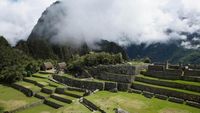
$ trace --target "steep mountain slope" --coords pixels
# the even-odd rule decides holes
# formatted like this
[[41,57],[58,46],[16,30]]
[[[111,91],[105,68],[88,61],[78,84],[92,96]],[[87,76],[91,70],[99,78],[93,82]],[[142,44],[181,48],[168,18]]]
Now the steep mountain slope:
[[[64,6],[63,6],[62,2],[55,2],[55,3],[45,10],[32,31],[27,41],[27,44],[23,44],[22,41],[17,44],[17,48],[24,50],[34,57],[35,58],[40,58],[45,59],[49,58],[54,59],[66,60],[70,59],[73,55],[78,54],[82,55],[87,53],[91,50],[86,43],[81,44],[83,45],[75,46],[71,45],[70,42],[68,42],[58,43],[58,39],[59,40],[57,36],[58,26],[66,14],[64,10]],[[93,51],[104,51],[112,53],[122,53],[123,57],[123,58],[127,59],[127,57],[126,53],[123,48],[116,44],[117,43],[112,43],[107,41],[103,41],[96,44],[98,45],[100,49]],[[26,45],[28,46],[29,50],[26,50]],[[23,49],[22,45],[23,46],[25,47]]]
[[[164,62],[167,60],[168,60],[173,63],[180,63],[178,62],[189,63],[196,64],[200,63],[200,49],[196,48],[188,48],[181,45],[182,41],[178,40],[180,41],[175,40],[177,41],[173,40],[175,41],[173,41],[169,43],[157,43],[148,45],[144,44],[145,43],[139,45],[133,44],[126,49],[126,51],[128,54],[130,58],[143,58],[148,57],[154,62]],[[192,43],[193,47],[195,47],[194,43],[193,45]],[[189,41],[188,43],[190,43]]]

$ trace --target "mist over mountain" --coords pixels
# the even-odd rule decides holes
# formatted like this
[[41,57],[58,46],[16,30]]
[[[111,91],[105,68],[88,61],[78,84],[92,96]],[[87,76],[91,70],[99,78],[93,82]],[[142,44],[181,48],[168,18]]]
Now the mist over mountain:
[[[43,12],[37,23],[33,28],[27,40],[23,41],[22,40],[17,43],[16,47],[22,50],[36,58],[51,58],[68,59],[77,54],[85,54],[92,50],[95,51],[105,51],[113,53],[121,52],[124,58],[139,58],[150,57],[154,61],[161,61],[170,60],[176,62],[186,60],[191,63],[190,56],[198,56],[200,45],[200,9],[198,5],[199,1],[197,0],[177,0],[175,5],[173,0],[167,0],[163,2],[156,0],[153,2],[145,0],[129,0],[125,1],[117,0],[104,0],[100,1],[96,0],[92,1],[86,0],[76,0],[78,1],[69,0],[67,1],[58,1],[54,3]],[[12,38],[8,37],[10,43],[16,42]],[[27,34],[27,29],[23,32]],[[11,34],[9,32],[5,32],[5,34]],[[193,58],[192,62],[196,62]],[[187,55],[187,58],[183,58]],[[5,35],[10,36],[12,35]]]

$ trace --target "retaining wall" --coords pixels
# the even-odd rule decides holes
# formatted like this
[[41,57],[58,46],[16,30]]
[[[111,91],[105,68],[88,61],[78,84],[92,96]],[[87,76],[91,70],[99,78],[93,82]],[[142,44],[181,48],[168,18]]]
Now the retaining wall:
[[117,82],[129,83],[133,81],[135,76],[134,75],[140,74],[140,71],[144,69],[147,69],[147,65],[143,64],[144,65],[135,65],[135,66],[128,64],[120,64],[116,65],[101,65],[94,67],[92,67],[88,68],[89,73],[95,78],[103,80],[107,80]]
[[114,89],[117,88],[117,83],[115,82],[105,82],[105,90],[108,90],[109,91]]
[[149,71],[164,71],[164,66],[162,65],[149,65],[148,68]]
[[36,93],[34,92],[30,89],[29,89],[17,84],[12,84],[11,86],[16,89],[22,92],[26,95],[30,97],[34,95]]
[[188,65],[189,69],[196,69],[200,70],[200,65],[189,65],[189,67]]
[[200,70],[185,70],[184,73],[185,76],[196,76],[200,77]]
[[173,97],[180,98],[186,100],[194,101],[196,102],[200,102],[200,97],[199,95],[184,93],[185,92],[180,92],[172,90],[159,88],[155,87],[148,86],[146,85],[138,84],[134,83],[132,86],[132,88],[140,90],[147,91],[158,94],[165,95]]
[[101,72],[101,73],[95,76],[95,78],[103,80],[113,81],[116,82],[120,82],[129,83],[133,81],[134,77],[133,75],[126,75],[111,73],[105,72]]
[[143,73],[144,75],[158,78],[165,79],[176,80],[181,79],[181,76],[169,76],[171,75],[166,76],[164,72],[160,71],[148,71]]
[[168,69],[167,68],[164,72],[164,75],[167,76],[181,76],[183,72],[182,70]]
[[198,86],[186,84],[177,83],[165,81],[159,80],[148,79],[140,77],[136,77],[135,80],[138,81],[147,83],[151,84],[164,86],[169,87],[182,89],[187,90],[193,91],[200,92],[200,87]]
[[44,103],[48,105],[57,109],[61,107],[63,107],[63,105],[58,104],[49,100],[45,100]]
[[131,85],[127,83],[117,83],[117,89],[120,91],[128,91],[128,89],[129,89]]
[[92,110],[99,111],[102,113],[107,113],[103,110],[99,108],[101,107],[98,107],[98,106],[94,104],[90,101],[85,98],[82,98],[82,103],[91,108]]
[[90,81],[85,80],[81,80],[74,78],[72,78],[64,76],[57,75],[53,75],[53,78],[56,80],[69,86],[81,88],[85,89],[94,90],[98,89],[100,90],[104,90],[104,82]]

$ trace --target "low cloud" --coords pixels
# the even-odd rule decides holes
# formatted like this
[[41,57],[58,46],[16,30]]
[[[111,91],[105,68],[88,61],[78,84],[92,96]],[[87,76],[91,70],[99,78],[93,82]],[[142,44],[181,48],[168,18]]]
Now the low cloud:
[[[127,46],[131,43],[139,43],[146,42],[144,43],[166,42],[170,40],[177,39],[183,39],[187,38],[181,33],[184,32],[192,33],[200,31],[200,0],[63,0],[61,6],[55,8],[62,9],[67,15],[59,15],[62,17],[59,21],[55,23],[55,27],[49,28],[53,31],[57,31],[57,33],[52,40],[61,43],[65,42],[69,42],[78,45],[85,42],[92,46],[94,42],[98,41],[102,39],[117,42],[118,44]],[[3,0],[0,6],[1,15],[0,16],[0,33],[6,36],[11,43],[15,43],[18,39],[26,39],[37,20],[40,16],[44,9],[54,2],[54,0],[35,0],[34,2],[30,2],[33,0],[18,0],[18,2],[12,2],[8,0]],[[182,45],[188,45],[187,43]]]
[[13,45],[15,45],[18,40],[22,39],[26,40],[35,24],[36,24],[38,19],[41,15],[43,11],[55,1],[56,0],[0,0],[0,35],[2,35]]

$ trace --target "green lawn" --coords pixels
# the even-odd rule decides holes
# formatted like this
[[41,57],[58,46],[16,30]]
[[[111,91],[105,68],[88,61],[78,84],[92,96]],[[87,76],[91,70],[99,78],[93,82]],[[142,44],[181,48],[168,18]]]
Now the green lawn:
[[29,89],[30,89],[35,92],[36,92],[41,90],[41,88],[31,83],[22,81],[17,82],[14,84],[17,84]]
[[44,78],[30,77],[26,77],[26,79],[28,79],[38,82],[48,83],[49,85],[58,86],[60,87],[64,85],[59,84],[49,80],[48,78]]
[[153,80],[157,80],[161,81],[172,82],[182,84],[191,85],[200,86],[200,82],[195,82],[180,80],[171,80],[161,79],[153,77],[146,76],[142,75],[137,75],[137,77],[140,77]]
[[56,109],[53,108],[47,105],[43,104],[38,106],[37,106],[27,109],[23,111],[17,113],[56,113]]
[[143,95],[131,93],[123,92],[113,93],[105,91],[100,91],[102,92],[97,92],[96,94],[86,97],[88,99],[97,105],[101,107],[100,108],[104,110],[108,113],[113,113],[113,109],[115,108],[119,108],[119,107],[130,112],[131,113],[199,113],[200,111],[200,109],[192,107],[182,104],[173,103],[165,100],[161,100],[154,98],[150,99],[143,96]]
[[11,87],[5,86],[1,84],[0,87],[0,106],[1,104],[5,111],[6,110],[11,110],[25,105],[28,104],[38,101],[40,100],[34,97],[28,97],[19,91]]
[[[77,100],[71,104],[69,104],[71,105],[63,108],[61,108],[56,112],[54,113],[91,113],[91,111],[79,102]],[[96,112],[94,113],[98,113],[100,112]]]
[[80,103],[77,101],[74,102],[72,104],[68,104],[67,106],[57,109],[55,109],[49,106],[44,104],[34,107],[28,109],[17,113],[90,113],[92,112]]
[[31,76],[42,78],[47,78],[52,74],[46,74],[36,73]]

